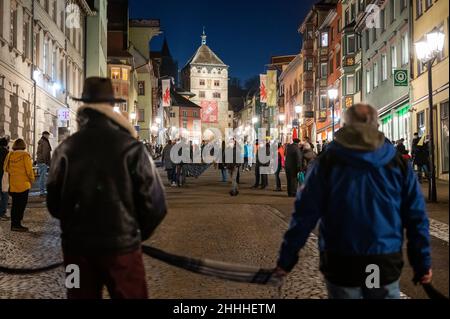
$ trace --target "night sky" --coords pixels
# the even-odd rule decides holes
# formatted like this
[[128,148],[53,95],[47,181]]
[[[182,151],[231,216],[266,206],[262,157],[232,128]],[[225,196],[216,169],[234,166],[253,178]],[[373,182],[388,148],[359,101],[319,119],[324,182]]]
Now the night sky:
[[242,84],[249,78],[265,71],[265,65],[268,64],[272,55],[283,55],[296,54],[300,52],[301,38],[297,32],[298,26],[316,0],[280,0],[276,1],[234,0],[219,1],[203,0],[157,0],[130,0],[130,18],[152,18],[161,20],[161,29],[165,33],[151,41],[152,50],[160,50],[164,36],[166,36],[173,56],[178,62],[181,69],[201,44],[200,36],[204,25],[206,30],[208,46],[230,67],[230,77],[236,77],[240,79]]

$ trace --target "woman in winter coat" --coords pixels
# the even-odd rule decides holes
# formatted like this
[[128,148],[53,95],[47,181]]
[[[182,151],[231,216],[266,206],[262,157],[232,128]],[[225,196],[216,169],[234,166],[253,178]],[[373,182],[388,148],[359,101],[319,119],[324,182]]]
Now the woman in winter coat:
[[9,193],[12,198],[11,219],[11,230],[18,232],[27,232],[28,228],[22,226],[22,221],[27,204],[29,191],[35,179],[34,172],[32,166],[32,160],[30,155],[26,150],[26,143],[21,139],[17,139],[14,143],[12,149],[13,151],[8,154],[4,164],[4,171],[9,174]]

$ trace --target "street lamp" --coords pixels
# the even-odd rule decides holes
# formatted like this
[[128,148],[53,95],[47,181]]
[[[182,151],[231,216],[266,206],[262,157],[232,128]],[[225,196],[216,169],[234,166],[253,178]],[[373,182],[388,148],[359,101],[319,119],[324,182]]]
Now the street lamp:
[[433,98],[432,73],[432,68],[433,64],[442,51],[444,46],[445,38],[445,34],[438,31],[434,31],[427,34],[425,40],[415,43],[416,55],[418,59],[425,65],[427,66],[428,74],[428,85],[429,117],[430,124],[429,122],[430,151],[431,179],[429,186],[429,201],[433,202],[437,202],[436,178],[434,140],[434,128],[433,117],[434,119]]
[[332,101],[331,105],[332,111],[332,140],[334,140],[335,126],[335,102],[338,96],[338,90],[336,89],[329,89],[328,91],[328,95],[331,102]]

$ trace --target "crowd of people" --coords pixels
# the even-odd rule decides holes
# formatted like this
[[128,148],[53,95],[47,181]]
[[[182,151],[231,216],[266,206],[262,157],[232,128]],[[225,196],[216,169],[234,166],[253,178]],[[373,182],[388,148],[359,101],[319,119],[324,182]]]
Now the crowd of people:
[[[344,113],[345,125],[336,135],[335,140],[321,147],[319,154],[308,138],[285,145],[256,141],[253,148],[248,142],[242,147],[234,140],[224,143],[216,163],[224,182],[229,174],[232,180],[231,196],[239,195],[238,184],[242,170],[254,170],[255,178],[254,189],[266,189],[268,185],[268,168],[276,175],[276,191],[281,191],[281,173],[284,167],[286,174],[288,196],[296,198],[290,227],[284,235],[274,276],[285,277],[298,261],[298,253],[318,223],[320,230],[320,269],[324,275],[330,298],[400,298],[399,280],[403,264],[402,250],[404,237],[407,241],[408,256],[414,272],[414,283],[428,284],[432,280],[429,223],[425,209],[425,201],[411,165],[406,165],[404,143],[400,141],[393,146],[378,129],[378,115],[376,109],[368,105],[358,103]],[[63,142],[52,154],[47,132],[43,133],[39,146],[37,160],[40,195],[45,196],[49,214],[60,221],[64,266],[77,264],[82,275],[79,288],[68,288],[68,299],[101,299],[104,285],[112,298],[144,299],[148,297],[141,243],[149,238],[167,214],[165,191],[153,161],[149,156],[144,143],[138,141],[136,131],[126,118],[114,111],[113,105],[124,101],[114,97],[111,80],[104,78],[88,78],[85,82],[77,116],[79,131]],[[12,196],[11,219],[11,230],[25,232],[29,230],[21,224],[31,188],[35,180],[32,159],[24,139],[16,139],[9,150],[10,141],[4,137],[0,142],[0,161],[2,184],[0,219],[5,220],[8,196]],[[171,185],[180,186],[183,173],[183,163],[175,163],[172,156],[174,144],[170,140],[160,153]],[[412,161],[427,174],[429,163],[421,160],[429,158],[429,140],[416,134],[412,147]],[[367,287],[366,265],[377,264],[380,268],[379,287]],[[276,149],[277,165],[271,168],[270,163],[262,160],[261,151],[269,158],[272,149]],[[197,146],[190,144],[191,159]],[[232,160],[226,157],[232,152]]]

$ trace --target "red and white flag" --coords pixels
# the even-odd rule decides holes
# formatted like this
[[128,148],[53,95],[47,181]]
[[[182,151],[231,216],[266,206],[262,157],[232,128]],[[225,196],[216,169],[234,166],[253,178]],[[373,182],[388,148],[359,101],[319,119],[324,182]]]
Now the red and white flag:
[[165,79],[167,80],[162,80],[162,105],[163,107],[167,107],[171,106],[171,96],[170,92],[171,86],[171,80],[169,79]]
[[265,74],[260,74],[260,102],[263,103],[267,103],[267,75]]

